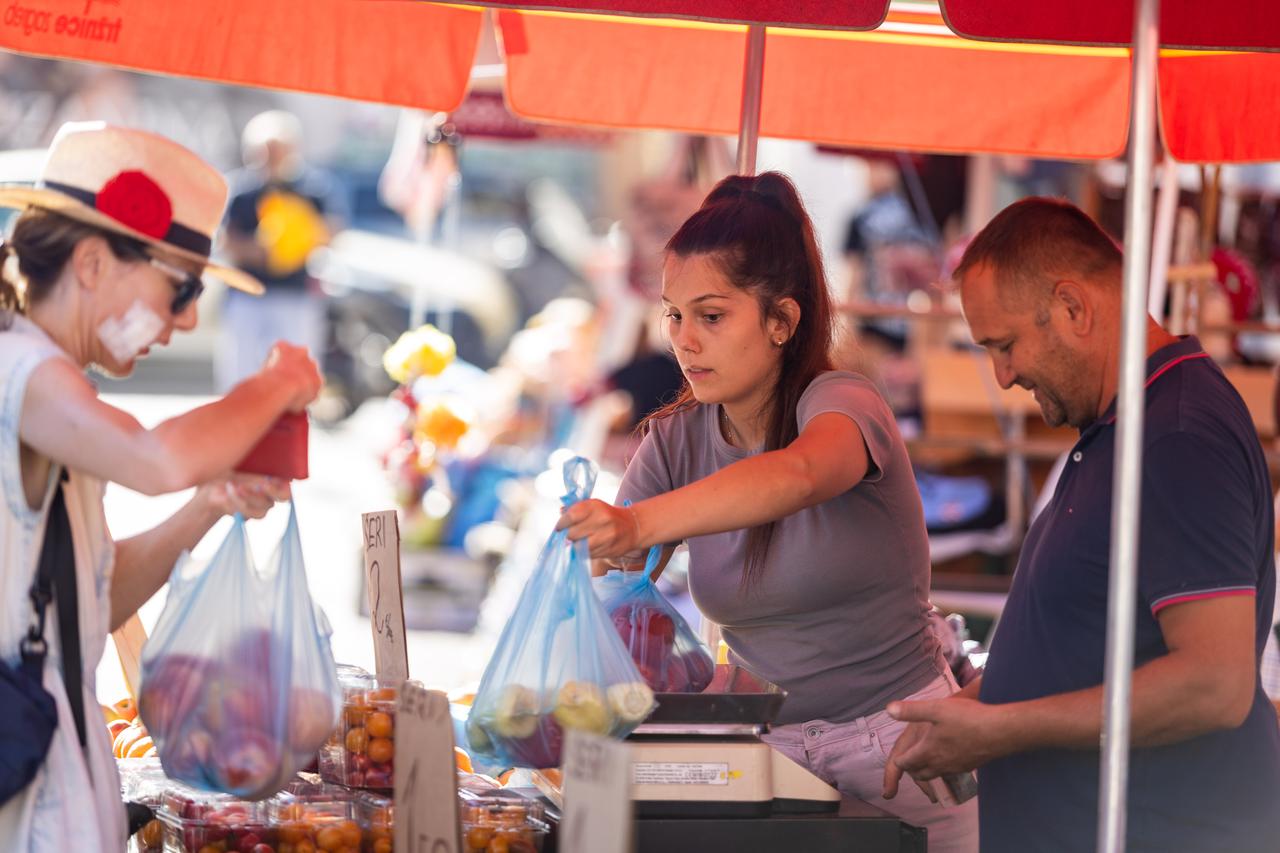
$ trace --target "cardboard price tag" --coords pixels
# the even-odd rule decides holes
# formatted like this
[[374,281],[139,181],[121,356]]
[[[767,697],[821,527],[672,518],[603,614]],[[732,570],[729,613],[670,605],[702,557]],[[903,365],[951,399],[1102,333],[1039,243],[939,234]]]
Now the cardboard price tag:
[[368,600],[374,644],[376,673],[381,678],[398,679],[409,678],[407,657],[400,563],[400,545],[397,516],[394,510],[362,514],[363,544]]
[[566,731],[563,758],[563,787],[564,809],[557,848],[565,853],[629,853],[633,848],[634,825],[632,817],[630,749],[625,743],[571,729]]
[[398,703],[396,726],[394,807],[395,811],[394,849],[408,853],[458,853],[462,850],[452,721],[447,697],[441,692],[427,690],[415,682],[402,685]]

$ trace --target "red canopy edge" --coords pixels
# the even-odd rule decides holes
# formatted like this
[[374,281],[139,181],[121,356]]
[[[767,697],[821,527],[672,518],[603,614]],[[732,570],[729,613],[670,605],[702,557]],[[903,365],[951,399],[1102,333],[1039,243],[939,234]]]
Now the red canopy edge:
[[487,6],[519,9],[643,17],[820,29],[873,30],[880,26],[888,14],[889,0],[619,0],[605,4],[599,0],[555,0],[551,2],[524,3],[517,0],[491,0]]
[[[1128,0],[941,0],[943,14],[950,28],[968,39],[1089,45],[1130,45],[1133,37],[1134,4]],[[1162,46],[1189,49],[1280,50],[1280,11],[1275,0],[1163,0],[1159,14]]]

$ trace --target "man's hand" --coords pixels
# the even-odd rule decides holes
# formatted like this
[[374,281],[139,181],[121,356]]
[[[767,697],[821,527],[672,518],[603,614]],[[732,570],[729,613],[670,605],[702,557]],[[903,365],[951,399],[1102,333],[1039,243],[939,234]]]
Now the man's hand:
[[[894,756],[908,752],[927,735],[930,723],[910,723],[898,738],[885,767],[882,796],[887,800],[892,799],[898,794],[900,780],[905,771],[894,761]],[[912,776],[912,780],[917,786],[932,802],[937,803],[937,799],[931,786],[925,782]]]
[[896,795],[901,772],[908,772],[918,783],[942,776],[970,771],[993,759],[1011,751],[1001,745],[1004,721],[1000,706],[987,705],[975,700],[954,696],[946,699],[911,702],[892,702],[886,710],[896,719],[913,723],[897,741],[890,755],[885,775],[885,798]]

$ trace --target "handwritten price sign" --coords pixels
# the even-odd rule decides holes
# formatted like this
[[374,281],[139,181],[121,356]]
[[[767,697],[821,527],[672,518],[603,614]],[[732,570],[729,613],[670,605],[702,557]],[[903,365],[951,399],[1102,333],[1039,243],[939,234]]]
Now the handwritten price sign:
[[437,691],[428,691],[419,684],[408,682],[402,686],[399,696],[395,753],[396,776],[394,796],[395,816],[394,850],[409,853],[460,853],[461,841],[452,721],[446,695]]
[[630,786],[631,766],[630,751],[625,743],[571,729],[565,732],[564,757],[564,809],[558,848],[565,853],[631,853],[633,839],[632,807]]
[[396,511],[392,510],[362,514],[363,545],[369,608],[371,618],[377,676],[381,678],[407,678],[409,674],[407,658],[400,564],[400,544]]

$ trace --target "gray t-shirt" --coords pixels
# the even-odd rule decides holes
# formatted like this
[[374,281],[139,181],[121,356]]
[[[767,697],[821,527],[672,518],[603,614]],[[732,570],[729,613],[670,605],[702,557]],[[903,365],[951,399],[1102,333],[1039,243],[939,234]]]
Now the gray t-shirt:
[[[746,530],[690,538],[690,593],[702,613],[721,626],[733,660],[790,692],[777,723],[793,723],[819,719],[842,722],[882,710],[888,702],[917,692],[945,670],[938,641],[928,625],[930,558],[922,507],[908,456],[889,408],[870,381],[854,372],[830,371],[814,379],[796,407],[799,430],[817,415],[835,411],[851,418],[861,428],[871,463],[865,480],[839,496],[786,517],[777,524],[759,585],[745,595],[739,585],[746,562]],[[617,501],[637,501],[690,484],[752,454],[726,443],[717,424],[719,405],[701,404],[652,424],[625,473]]]

